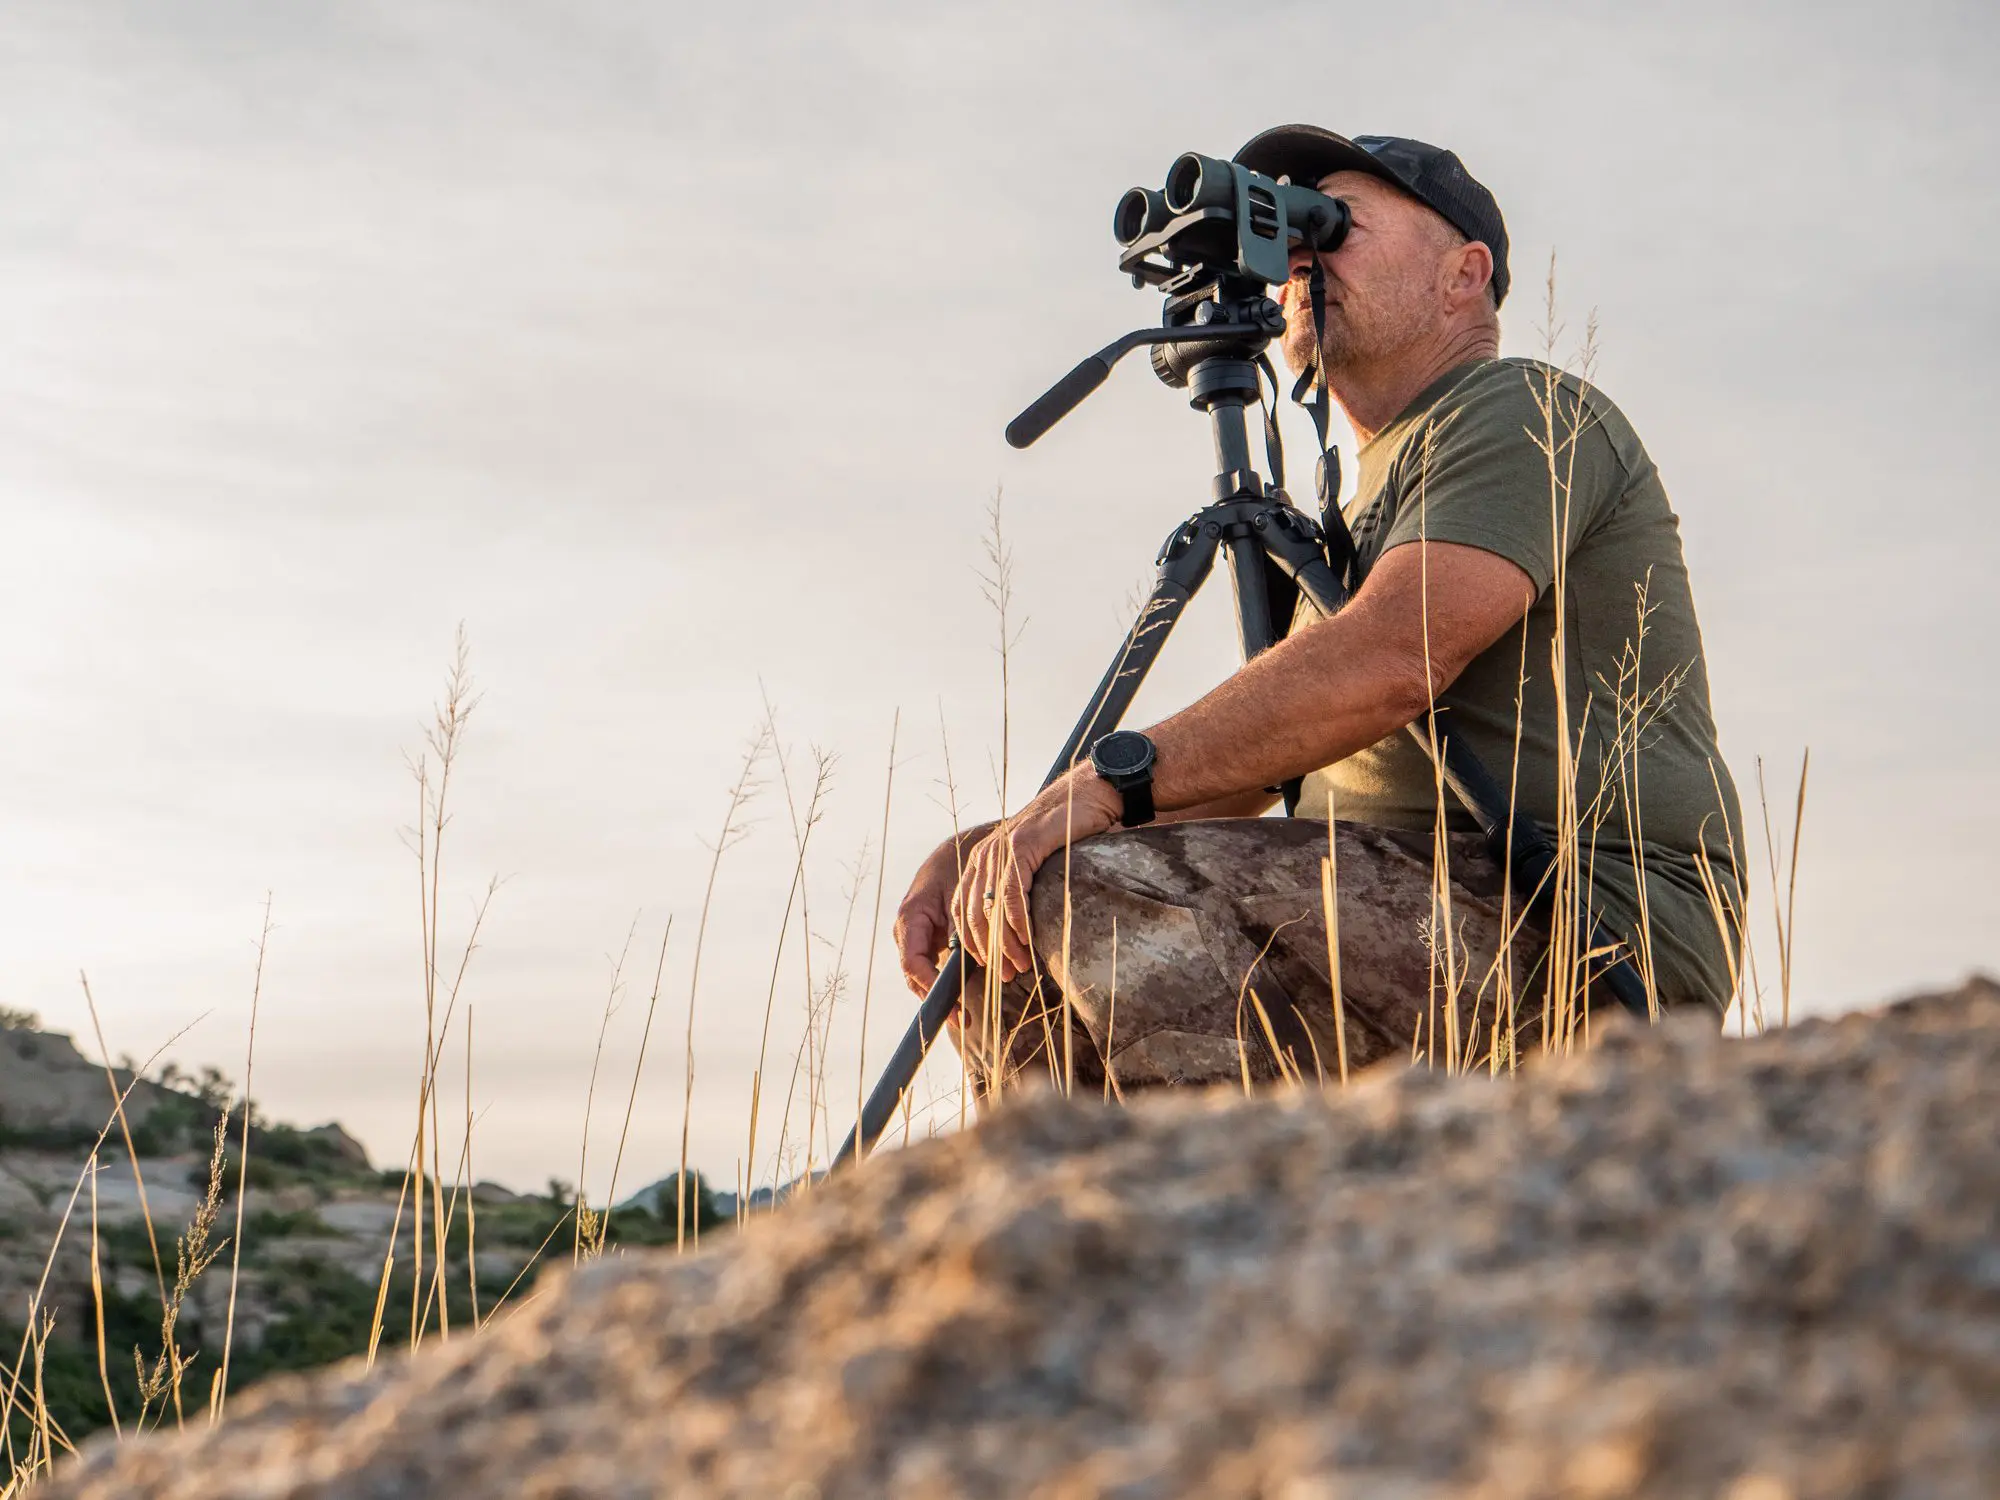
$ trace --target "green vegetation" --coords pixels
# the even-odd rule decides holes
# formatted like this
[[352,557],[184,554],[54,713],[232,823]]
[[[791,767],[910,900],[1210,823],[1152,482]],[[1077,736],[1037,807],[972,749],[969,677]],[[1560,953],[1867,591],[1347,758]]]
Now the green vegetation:
[[0,1122],[0,1151],[9,1149],[52,1152],[87,1151],[97,1140],[96,1132],[80,1127],[19,1127]]
[[198,1141],[204,1145],[214,1126],[217,1111],[205,1106],[202,1101],[177,1091],[163,1090],[150,1110],[132,1124],[132,1146],[140,1156],[162,1156],[195,1149]]
[[[239,1339],[231,1355],[231,1386],[237,1389],[271,1374],[318,1367],[365,1351],[374,1312],[376,1288],[348,1272],[315,1258],[265,1266],[260,1279],[264,1304],[275,1313],[255,1345]],[[111,1423],[96,1347],[83,1337],[89,1310],[78,1309],[86,1318],[71,1318],[66,1337],[61,1328],[44,1343],[41,1366],[42,1397],[51,1423],[74,1443]],[[134,1352],[147,1361],[160,1345],[160,1320],[156,1299],[123,1297],[106,1285],[104,1301],[106,1356],[122,1426],[130,1431],[141,1406],[133,1375]],[[220,1351],[199,1347],[183,1351],[189,1362],[182,1381],[188,1400],[205,1394]],[[29,1418],[16,1411],[10,1433],[17,1452],[30,1446]],[[0,1339],[10,1351],[22,1345],[25,1331],[17,1324],[0,1323]],[[148,1418],[148,1425],[173,1422],[171,1407]],[[407,1268],[396,1281],[407,1301],[410,1277]],[[138,1227],[138,1248],[150,1267],[143,1227]],[[32,1353],[23,1383],[32,1386]]]
[[[714,1192],[698,1172],[690,1174],[690,1187],[686,1196],[683,1235],[706,1235],[713,1229],[728,1226],[732,1221],[718,1209]],[[674,1227],[675,1214],[681,1198],[678,1188],[679,1173],[667,1177],[653,1192],[650,1218],[660,1225],[668,1241],[677,1238]]]
[[[315,1208],[286,1211],[253,1207],[244,1220],[244,1287],[260,1313],[261,1333],[252,1341],[240,1326],[229,1359],[232,1392],[273,1374],[311,1369],[368,1352],[379,1287],[317,1253],[292,1253],[285,1241],[334,1235]],[[522,1299],[544,1270],[574,1258],[573,1203],[551,1195],[478,1206],[474,1216],[462,1192],[446,1238],[446,1311],[454,1334]],[[130,1221],[99,1226],[98,1249],[104,1284],[105,1361],[123,1429],[130,1431],[141,1407],[133,1372],[135,1354],[150,1366],[161,1345],[161,1312],[156,1294],[124,1295],[115,1290],[121,1271],[140,1271],[149,1284],[153,1277],[151,1244],[144,1224]],[[91,1306],[59,1308],[57,1322],[41,1351],[40,1392],[50,1423],[73,1444],[111,1423],[99,1362]],[[675,1245],[673,1178],[660,1193],[667,1211],[664,1218],[643,1207],[620,1208],[602,1219],[604,1249]],[[420,1320],[434,1338],[438,1333],[437,1290],[427,1266],[425,1297],[418,1300],[413,1264],[401,1254],[389,1284],[383,1348],[392,1349],[405,1340],[410,1307],[424,1307]],[[183,1407],[201,1407],[219,1362],[219,1330],[190,1341],[184,1329]],[[520,1266],[519,1275],[479,1287],[477,1320],[467,1258],[475,1227],[481,1257],[500,1252]],[[696,1176],[690,1196],[689,1234],[728,1228],[710,1190]],[[22,1369],[25,1405],[35,1407],[35,1359],[23,1325],[0,1321],[0,1349],[31,1351]],[[8,1432],[17,1454],[31,1447],[31,1418],[17,1408]],[[168,1227],[160,1227],[161,1249],[171,1279],[175,1247]],[[156,1405],[146,1424],[174,1422],[171,1405],[162,1413]]]
[[[53,1334],[42,1344],[39,1377],[42,1399],[51,1422],[77,1442],[85,1434],[109,1425],[109,1412],[94,1347],[82,1340],[84,1318],[73,1319],[69,1337]],[[107,1284],[103,1301],[107,1350],[158,1347],[159,1314],[153,1301],[123,1297]],[[15,1453],[28,1449],[32,1430],[27,1415],[17,1408],[11,1415],[7,1430]],[[26,1331],[17,1323],[0,1322],[0,1346],[10,1355],[27,1344]],[[36,1367],[32,1349],[22,1371],[22,1383],[32,1393]],[[121,1373],[128,1389],[132,1384],[130,1354],[126,1353]],[[24,1393],[24,1398],[32,1407],[33,1395]],[[121,1420],[131,1414],[121,1407]],[[129,1409],[137,1411],[136,1395]]]
[[[384,1176],[392,1177],[391,1186],[401,1188],[402,1174],[379,1174],[365,1164],[343,1155],[331,1139],[289,1126],[271,1125],[252,1128],[247,1181],[252,1190],[271,1191],[302,1185],[326,1192],[338,1188],[371,1189],[380,1186]],[[228,1150],[228,1173],[233,1181],[237,1168],[237,1148],[233,1141]]]

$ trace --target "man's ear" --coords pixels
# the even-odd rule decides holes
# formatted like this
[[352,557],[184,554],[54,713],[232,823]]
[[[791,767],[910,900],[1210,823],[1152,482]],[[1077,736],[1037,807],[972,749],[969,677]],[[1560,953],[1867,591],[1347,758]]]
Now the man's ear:
[[1493,276],[1493,258],[1490,250],[1483,242],[1470,241],[1456,247],[1447,266],[1447,292],[1454,303],[1461,304],[1473,302],[1487,297],[1487,289]]

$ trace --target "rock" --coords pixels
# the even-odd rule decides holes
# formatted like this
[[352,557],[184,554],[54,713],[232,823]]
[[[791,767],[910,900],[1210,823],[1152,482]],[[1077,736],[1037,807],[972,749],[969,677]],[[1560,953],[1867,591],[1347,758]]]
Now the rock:
[[320,1145],[335,1159],[364,1171],[373,1170],[364,1146],[337,1123],[331,1122],[300,1132],[305,1140]]
[[[630,1193],[612,1206],[618,1210],[634,1210],[659,1214],[663,1192],[669,1204],[677,1203],[679,1191],[677,1171],[650,1183]],[[672,1223],[674,1210],[670,1206],[662,1216]],[[699,1182],[699,1173],[690,1173],[690,1187]]]
[[[303,1183],[281,1188],[264,1196],[266,1205],[280,1214],[289,1215],[303,1214],[316,1208],[323,1196],[321,1190],[313,1184]],[[251,1200],[253,1204],[257,1201],[254,1195]]]
[[1214,1497],[1571,1500],[1896,1496],[1985,1499],[2000,1489],[2000,987],[1980,981],[1955,993],[1738,1043],[1686,1028],[1609,1028],[1594,1054],[1503,1080],[1378,1071],[1343,1093],[1148,1099],[1125,1110],[1043,1094],[970,1131],[887,1156],[809,1193],[701,1254],[613,1256],[566,1275],[484,1333],[401,1359],[272,1382],[232,1401],[222,1426],[93,1447],[37,1492],[38,1500],[395,1500],[399,1497],[880,1496]]
[[88,1154],[80,1149],[69,1153],[15,1150],[6,1152],[0,1163],[0,1170],[38,1195],[45,1204],[53,1205],[58,1211],[76,1188]]
[[529,1253],[512,1250],[480,1250],[474,1258],[477,1278],[489,1297],[507,1291],[514,1283],[529,1263]]
[[413,1210],[406,1204],[399,1206],[395,1198],[344,1198],[320,1205],[317,1216],[326,1227],[346,1234],[385,1240],[392,1228],[399,1225],[399,1234],[408,1236],[414,1216]]
[[[168,1237],[176,1236],[193,1215],[204,1194],[188,1186],[192,1177],[199,1175],[205,1191],[207,1160],[190,1157],[141,1159],[136,1181],[130,1159],[112,1152],[116,1149],[109,1145],[101,1155],[96,1188],[99,1218],[104,1223],[141,1222],[149,1212],[157,1232]],[[79,1206],[87,1209],[89,1188]]]
[[8,1169],[6,1162],[0,1162],[0,1222],[22,1224],[41,1217],[44,1209],[45,1190],[35,1183],[16,1175]]
[[[113,1097],[104,1067],[83,1057],[67,1034],[0,1027],[0,1125],[16,1132],[50,1136],[70,1135],[87,1142],[113,1118]],[[113,1071],[121,1090],[131,1087],[124,1101],[127,1120],[136,1130],[171,1091],[143,1079],[134,1084],[130,1071],[120,1068]]]
[[305,1233],[290,1235],[276,1241],[268,1241],[261,1247],[263,1258],[272,1265],[315,1261],[339,1269],[364,1281],[371,1281],[380,1275],[385,1244],[341,1235]]

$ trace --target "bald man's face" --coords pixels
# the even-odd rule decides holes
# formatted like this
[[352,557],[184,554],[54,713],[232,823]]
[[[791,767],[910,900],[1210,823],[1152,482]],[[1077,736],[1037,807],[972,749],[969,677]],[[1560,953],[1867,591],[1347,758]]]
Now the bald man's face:
[[[1377,367],[1438,331],[1447,317],[1446,260],[1462,250],[1465,242],[1441,217],[1372,175],[1350,171],[1331,174],[1318,184],[1319,191],[1346,201],[1353,222],[1339,250],[1320,257],[1326,273],[1324,356],[1328,373]],[[1304,371],[1312,362],[1313,327],[1307,280],[1311,253],[1295,247],[1284,300],[1288,324],[1282,348],[1294,374]]]

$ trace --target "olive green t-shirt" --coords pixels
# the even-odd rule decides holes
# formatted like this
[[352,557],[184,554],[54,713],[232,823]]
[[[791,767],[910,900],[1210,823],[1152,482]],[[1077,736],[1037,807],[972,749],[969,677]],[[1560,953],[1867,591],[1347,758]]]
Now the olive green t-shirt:
[[[1477,657],[1437,703],[1502,785],[1516,780],[1516,804],[1554,833],[1563,817],[1561,744],[1572,746],[1573,822],[1596,913],[1650,962],[1661,1002],[1725,1005],[1733,987],[1734,931],[1726,945],[1693,852],[1703,848],[1720,888],[1740,912],[1740,816],[1735,788],[1717,748],[1702,642],[1674,514],[1655,467],[1628,421],[1601,391],[1535,360],[1505,359],[1472,363],[1446,374],[1360,450],[1359,492],[1346,511],[1363,570],[1396,545],[1427,540],[1474,546],[1512,561],[1530,577],[1537,596],[1524,621]],[[1410,734],[1400,732],[1307,778],[1299,812],[1339,818],[1414,829],[1434,827],[1439,793],[1431,761]],[[1451,827],[1475,826],[1447,793]],[[1563,694],[1556,692],[1559,603]]]

